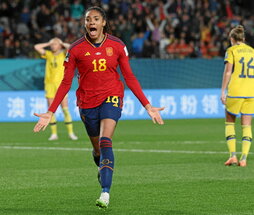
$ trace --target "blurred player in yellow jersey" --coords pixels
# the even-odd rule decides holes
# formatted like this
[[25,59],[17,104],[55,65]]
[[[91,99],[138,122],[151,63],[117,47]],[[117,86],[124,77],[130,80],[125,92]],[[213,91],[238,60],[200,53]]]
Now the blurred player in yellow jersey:
[[[34,47],[37,52],[40,53],[42,58],[46,60],[45,75],[44,84],[45,92],[45,96],[47,100],[48,106],[50,106],[55,96],[57,90],[63,78],[64,74],[64,68],[63,64],[65,57],[65,53],[66,53],[65,49],[68,49],[70,45],[68,43],[64,43],[58,38],[52,38],[49,42],[36,44]],[[74,134],[73,130],[72,119],[68,109],[68,100],[67,95],[63,100],[61,104],[62,109],[64,114],[64,119],[68,132],[69,138],[73,140],[78,140],[77,136]],[[53,116],[50,123],[51,127],[51,135],[48,140],[58,140],[56,120],[55,116]],[[48,46],[51,50],[45,50]]]
[[[247,165],[247,157],[250,149],[252,138],[252,130],[251,126],[252,120],[252,116],[254,113],[254,49],[251,47],[245,44],[245,35],[243,26],[239,25],[231,30],[229,36],[232,46],[227,49],[224,61],[225,65],[221,91],[221,101],[226,107],[226,111],[225,134],[230,155],[229,159],[224,164],[228,166],[233,165],[238,165],[244,167]],[[242,152],[239,163],[236,154],[236,147],[235,124],[236,116],[241,113],[242,137]],[[226,93],[226,88],[227,90],[227,96]]]

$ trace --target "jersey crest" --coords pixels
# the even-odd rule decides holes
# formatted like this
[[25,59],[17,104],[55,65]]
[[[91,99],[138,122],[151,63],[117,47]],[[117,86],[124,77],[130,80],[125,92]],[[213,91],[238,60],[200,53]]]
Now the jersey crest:
[[106,47],[106,52],[107,56],[112,56],[113,54],[113,48],[111,47]]

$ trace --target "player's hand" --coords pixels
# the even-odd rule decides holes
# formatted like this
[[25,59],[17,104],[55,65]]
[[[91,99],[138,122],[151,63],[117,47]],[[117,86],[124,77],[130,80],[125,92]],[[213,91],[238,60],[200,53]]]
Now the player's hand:
[[220,99],[223,105],[224,104],[225,106],[226,102],[226,94],[225,93],[221,93],[221,95]]
[[51,45],[53,43],[53,39],[52,39],[48,41],[48,45]]
[[154,107],[149,104],[149,105],[146,106],[146,109],[153,122],[156,124],[157,123],[161,125],[164,124],[164,121],[163,121],[159,112],[160,111],[164,110],[166,108],[164,107],[159,107],[161,108]]
[[49,112],[40,114],[34,113],[34,115],[38,117],[39,117],[39,121],[37,123],[34,127],[33,131],[36,132],[38,132],[42,130],[44,131],[48,125],[50,121],[53,114]]
[[64,44],[62,40],[58,38],[59,40],[59,42],[62,46]]

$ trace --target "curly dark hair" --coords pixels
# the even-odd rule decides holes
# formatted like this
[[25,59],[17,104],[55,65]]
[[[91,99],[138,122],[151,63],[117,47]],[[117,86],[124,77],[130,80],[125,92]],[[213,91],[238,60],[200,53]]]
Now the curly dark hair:
[[111,34],[111,30],[107,17],[105,10],[103,8],[96,6],[91,6],[93,7],[89,7],[85,12],[84,14],[84,18],[86,14],[90,11],[94,10],[100,13],[104,21],[105,19],[106,23],[106,24],[103,29],[103,33],[107,33]]

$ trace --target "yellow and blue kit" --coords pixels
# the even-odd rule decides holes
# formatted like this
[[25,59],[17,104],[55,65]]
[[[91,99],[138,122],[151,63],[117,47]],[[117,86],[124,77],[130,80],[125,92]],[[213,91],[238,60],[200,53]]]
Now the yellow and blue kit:
[[45,75],[44,82],[45,88],[45,96],[48,98],[54,98],[54,97],[59,86],[64,76],[64,67],[63,63],[65,58],[65,52],[62,52],[57,55],[54,55],[52,51],[46,50],[44,55],[41,55],[41,58],[46,59]]
[[254,114],[254,49],[244,43],[240,43],[228,48],[225,57],[224,62],[229,63],[233,65],[233,69],[230,81],[228,85],[228,91],[226,104],[226,108],[228,112],[234,115],[238,115],[239,113],[244,114]]
[[227,49],[226,55],[224,60],[225,64],[227,62],[231,64],[233,64],[233,70],[230,81],[228,87],[228,97],[241,98],[254,98],[254,49],[251,47],[243,43],[242,43],[235,45]]

